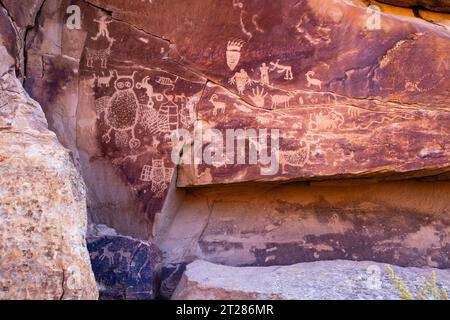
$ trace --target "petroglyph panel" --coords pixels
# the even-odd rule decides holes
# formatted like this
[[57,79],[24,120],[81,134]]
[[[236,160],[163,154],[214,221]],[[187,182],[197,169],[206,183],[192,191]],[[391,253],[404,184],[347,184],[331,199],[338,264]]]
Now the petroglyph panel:
[[[317,104],[305,103],[300,106],[291,106],[290,101],[298,100],[298,95],[304,95],[303,91],[294,91],[271,98],[274,108],[266,109],[247,104],[220,86],[208,83],[198,106],[198,119],[202,121],[202,131],[205,136],[210,129],[217,129],[225,138],[227,130],[238,128],[244,130],[279,129],[280,134],[278,160],[279,170],[273,175],[262,175],[260,171],[262,163],[252,164],[249,159],[251,152],[250,134],[246,133],[240,138],[245,139],[245,145],[241,150],[236,142],[233,149],[237,155],[240,149],[245,155],[247,162],[238,164],[235,157],[234,162],[215,165],[200,163],[181,166],[178,182],[180,186],[227,183],[264,180],[268,181],[306,179],[316,179],[322,177],[376,175],[382,172],[386,174],[403,173],[419,176],[432,169],[437,173],[446,171],[450,163],[449,159],[448,143],[450,135],[450,113],[413,108],[400,108],[396,105],[379,101],[362,101],[332,94],[317,94]],[[270,103],[269,96],[261,89],[255,89],[252,99],[260,106],[264,100]],[[204,138],[203,151],[210,145],[211,141]],[[225,153],[228,146],[224,141],[224,148],[219,151]]]

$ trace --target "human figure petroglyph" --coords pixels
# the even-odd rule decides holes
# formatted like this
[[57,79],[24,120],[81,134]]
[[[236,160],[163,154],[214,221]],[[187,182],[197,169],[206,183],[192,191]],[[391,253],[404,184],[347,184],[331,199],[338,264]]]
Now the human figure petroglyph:
[[186,106],[187,112],[183,112],[181,115],[181,122],[183,126],[187,128],[194,124],[195,121],[197,116],[196,115],[195,107],[197,102],[198,102],[199,98],[194,96],[195,97],[191,97],[187,98],[186,102]]
[[319,80],[311,77],[315,75],[315,72],[313,71],[309,71],[306,73],[306,77],[308,84],[307,82],[307,87],[316,86],[320,88],[321,90],[322,86],[322,81]]
[[86,48],[86,66],[89,67],[94,67],[93,65],[94,61],[100,61],[101,65],[101,68],[107,68],[107,64],[109,57],[111,53],[111,49],[115,41],[116,40],[112,39],[109,42],[108,47],[104,49],[94,49]]
[[220,111],[221,113],[225,113],[226,104],[223,102],[217,101],[218,97],[218,95],[217,94],[213,94],[210,98],[209,101],[213,104],[214,108],[213,111],[213,115],[216,116],[219,112]]
[[284,79],[287,80],[292,80],[293,78],[292,67],[290,66],[280,64],[279,59],[275,62],[270,62],[270,65],[273,66],[269,69],[272,71],[276,70],[279,73],[284,73]]
[[264,89],[262,88],[256,87],[256,89],[252,89],[252,96],[249,97],[252,101],[257,107],[263,108],[265,104],[265,97],[266,97],[268,93],[264,93]]
[[116,78],[114,85],[116,91],[114,93],[109,100],[107,106],[104,110],[105,114],[104,118],[106,126],[109,126],[108,131],[101,137],[105,143],[109,143],[111,139],[110,135],[112,131],[131,131],[132,137],[129,142],[130,149],[137,149],[141,144],[140,140],[135,137],[135,127],[138,121],[139,107],[138,99],[133,89],[134,87],[134,76],[136,72],[135,70],[131,76],[120,76],[115,70]]
[[99,37],[103,36],[107,38],[110,41],[114,39],[110,37],[108,28],[108,24],[112,23],[113,22],[111,18],[106,16],[102,16],[102,17],[94,19],[94,22],[97,22],[99,26],[97,35],[93,37],[91,37],[92,40],[96,40],[100,38]]
[[282,175],[287,173],[286,168],[285,170],[286,165],[293,167],[300,168],[304,167],[308,162],[310,158],[310,144],[306,142],[303,142],[301,147],[298,150],[279,151],[279,161],[281,165]]
[[285,108],[289,108],[290,106],[290,100],[292,99],[292,95],[291,94],[287,94],[285,95],[271,95],[272,105],[272,109],[278,107],[283,104]]
[[315,130],[320,130],[339,129],[344,124],[345,120],[343,115],[335,111],[329,111],[328,113],[324,113],[320,110],[319,114],[310,114],[309,128]]
[[269,73],[269,67],[265,64],[267,63],[262,63],[262,64],[259,69],[260,71],[260,84],[264,85],[268,85],[270,84]]
[[151,190],[154,194],[154,198],[161,198],[168,187],[168,183],[170,183],[174,170],[173,168],[166,168],[163,159],[152,159],[152,165],[144,165],[140,176],[140,180],[147,182],[151,182]]
[[239,62],[241,55],[241,49],[245,43],[241,40],[230,40],[232,41],[228,41],[226,53],[226,61],[229,68],[233,71]]
[[236,84],[237,89],[239,94],[243,96],[245,89],[247,85],[251,86],[253,82],[253,81],[249,76],[247,72],[243,69],[240,69],[240,71],[235,73],[235,74],[229,81],[230,84]]

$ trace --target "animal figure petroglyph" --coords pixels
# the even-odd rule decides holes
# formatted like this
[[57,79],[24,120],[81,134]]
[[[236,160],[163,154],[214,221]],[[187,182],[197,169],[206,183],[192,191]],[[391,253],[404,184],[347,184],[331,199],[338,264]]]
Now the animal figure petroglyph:
[[149,82],[150,78],[149,76],[145,76],[142,81],[137,83],[136,86],[137,89],[145,89],[148,100],[147,105],[151,107],[155,106],[154,105],[153,98],[155,96],[153,87]]
[[269,85],[270,80],[269,77],[269,67],[265,64],[267,63],[262,63],[261,67],[259,68],[260,72],[260,84],[265,85]]
[[178,77],[177,76],[175,80],[170,79],[172,78],[164,77],[161,76],[157,78],[156,82],[160,84],[166,86],[168,86],[172,87],[172,91],[173,90],[178,79]]
[[273,67],[269,70],[274,71],[272,70],[277,70],[278,73],[283,73],[285,74],[284,77],[285,80],[292,80],[293,78],[292,67],[290,66],[280,64],[279,59],[275,62],[270,62],[270,65]]
[[319,80],[311,77],[315,75],[315,72],[313,71],[309,71],[306,73],[307,83],[308,88],[312,86],[318,86],[321,90],[322,85],[322,81]]
[[213,115],[216,116],[220,110],[221,113],[225,113],[226,104],[223,102],[221,102],[217,101],[218,97],[218,95],[217,94],[213,94],[209,100],[213,105],[214,107],[213,111]]
[[109,87],[110,85],[110,81],[112,80],[113,76],[113,71],[110,70],[109,72],[109,76],[105,76],[103,72],[102,71],[102,76],[97,76],[94,72],[94,82],[97,81],[97,86],[100,87],[104,86]]
[[282,174],[288,173],[285,169],[286,165],[299,168],[304,167],[309,160],[310,156],[310,147],[309,143],[304,143],[300,148],[296,150],[282,151],[279,152],[279,161],[281,165]]
[[100,61],[101,65],[101,68],[107,68],[107,64],[109,57],[111,53],[111,49],[115,40],[111,39],[109,42],[108,47],[104,49],[98,49],[100,50],[94,49],[86,48],[86,66],[92,68],[94,63],[94,61]]
[[288,95],[271,95],[272,105],[272,109],[278,107],[283,103],[285,108],[289,108],[290,106],[290,104],[289,103],[292,98],[292,95],[290,94],[286,94]]
[[331,111],[325,114],[321,110],[318,114],[310,115],[309,128],[315,130],[320,130],[339,129],[344,124],[345,120],[342,114],[335,111]]
[[184,93],[180,95],[175,95],[175,97],[174,101],[177,102],[186,102],[187,100],[187,98],[185,94]]

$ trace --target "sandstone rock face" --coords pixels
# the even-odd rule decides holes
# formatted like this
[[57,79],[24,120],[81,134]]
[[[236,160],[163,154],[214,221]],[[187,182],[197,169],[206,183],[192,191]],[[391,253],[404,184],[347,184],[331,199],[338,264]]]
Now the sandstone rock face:
[[388,3],[390,4],[409,7],[422,6],[428,9],[436,11],[449,12],[450,12],[450,3],[446,0],[380,0],[380,2]]
[[[259,267],[232,267],[217,265],[204,261],[196,261],[189,265],[172,299],[179,300],[210,299],[219,300],[246,299],[269,300],[287,299],[310,300],[388,300],[395,300],[400,298],[398,290],[390,278],[384,265],[368,261],[357,262],[337,260],[308,263],[303,263],[289,266]],[[448,270],[405,268],[393,266],[396,275],[406,286],[413,295],[418,299],[418,292],[417,287],[424,287],[421,275],[429,280],[432,271],[436,272],[438,286],[448,292],[450,288],[450,274]]]
[[159,275],[161,256],[157,247],[152,244],[127,237],[119,236],[102,236],[88,238],[88,247],[90,254],[93,269],[100,291],[100,299],[107,300],[113,299],[128,300],[148,300],[155,299],[158,293],[159,285]]
[[200,259],[228,265],[254,265],[258,266],[281,265],[310,261],[339,259],[379,261],[404,266],[450,268],[450,237],[449,204],[450,185],[448,181],[436,182],[419,181],[374,183],[370,181],[344,182],[301,183],[282,185],[238,186],[202,188],[190,190],[184,199],[168,231],[158,239],[158,244],[166,258],[166,263],[178,264]]
[[54,133],[48,130],[46,121],[40,106],[27,95],[18,79],[13,74],[14,58],[3,56],[4,47],[0,47],[0,62],[8,63],[10,73],[2,73],[0,80],[0,255],[0,299],[97,299],[98,293],[87,250],[85,237],[87,224],[87,217],[84,184],[72,162],[68,151],[61,146]]
[[[447,17],[433,14],[425,21],[423,10],[402,9],[402,16],[382,5],[381,12],[367,7],[368,1],[317,1],[313,0],[253,1],[236,0],[150,1],[93,0],[85,1],[43,1],[34,30],[28,33],[26,90],[42,104],[50,126],[70,151],[87,184],[89,213],[92,221],[114,227],[119,233],[155,242],[165,254],[168,273],[167,291],[171,291],[183,265],[197,258],[233,265],[275,265],[329,259],[371,260],[409,266],[449,268],[449,164],[450,36]],[[226,149],[214,143],[225,137],[228,130],[242,130],[244,135],[234,136],[229,145],[235,155],[223,157]],[[80,28],[69,28],[70,15],[65,11],[69,5],[79,6],[81,14]],[[189,136],[172,142],[171,134],[184,128]],[[181,154],[184,162],[177,167],[171,156]],[[239,151],[247,155],[242,163],[236,162]],[[247,156],[256,152],[256,162],[252,164]],[[211,164],[204,161],[205,154],[213,157]],[[193,137],[203,139],[196,146]],[[264,153],[270,162],[262,161]],[[185,189],[172,192],[176,186]]]

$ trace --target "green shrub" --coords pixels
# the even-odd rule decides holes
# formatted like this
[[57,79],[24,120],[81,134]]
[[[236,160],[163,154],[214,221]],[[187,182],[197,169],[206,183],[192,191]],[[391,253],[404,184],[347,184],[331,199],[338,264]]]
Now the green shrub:
[[[418,288],[418,297],[422,300],[430,300],[430,297],[435,300],[448,300],[448,296],[446,291],[442,288],[438,288],[436,282],[436,273],[433,271],[431,274],[431,278],[429,282],[425,277],[422,276],[422,280],[426,288]],[[394,271],[390,265],[385,265],[393,282],[399,290],[400,298],[404,300],[415,300],[414,296],[411,294],[406,286],[394,273]]]

